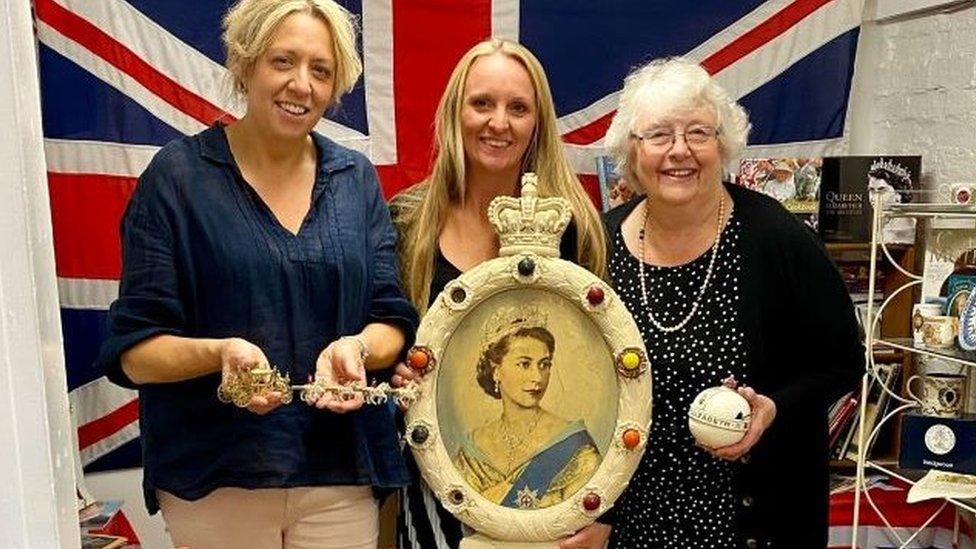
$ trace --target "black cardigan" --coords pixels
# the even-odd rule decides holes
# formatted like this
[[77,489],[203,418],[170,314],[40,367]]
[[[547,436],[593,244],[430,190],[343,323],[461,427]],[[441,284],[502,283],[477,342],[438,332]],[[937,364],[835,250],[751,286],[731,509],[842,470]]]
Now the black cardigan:
[[[727,185],[741,229],[740,244],[743,271],[739,279],[743,306],[739,315],[739,327],[746,335],[745,346],[753,387],[776,402],[777,417],[747,458],[734,490],[742,503],[737,514],[738,530],[744,539],[757,539],[759,547],[825,547],[827,539],[828,493],[827,407],[844,393],[854,388],[864,370],[864,353],[853,306],[839,274],[816,236],[772,198],[736,185]],[[611,247],[624,219],[638,206],[640,198],[607,212],[605,219]],[[600,521],[614,523],[613,511]]]

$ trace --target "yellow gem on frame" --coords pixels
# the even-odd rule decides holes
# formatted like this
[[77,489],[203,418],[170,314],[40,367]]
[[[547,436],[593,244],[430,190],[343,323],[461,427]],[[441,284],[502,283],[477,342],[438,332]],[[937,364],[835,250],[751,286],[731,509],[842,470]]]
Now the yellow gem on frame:
[[633,370],[637,369],[640,365],[640,357],[638,353],[632,351],[628,351],[623,354],[621,358],[621,362],[624,368],[628,370]]

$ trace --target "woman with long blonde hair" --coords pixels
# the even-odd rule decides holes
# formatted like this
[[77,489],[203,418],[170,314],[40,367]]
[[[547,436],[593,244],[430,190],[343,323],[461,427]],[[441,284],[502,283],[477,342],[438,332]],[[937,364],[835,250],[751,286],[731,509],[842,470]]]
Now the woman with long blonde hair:
[[[478,264],[497,256],[499,243],[485,211],[496,196],[519,196],[521,174],[536,172],[541,196],[559,196],[569,200],[574,218],[561,243],[561,257],[574,261],[601,277],[605,275],[606,241],[599,216],[566,159],[556,125],[556,114],[548,81],[539,60],[523,46],[507,40],[492,39],[477,44],[464,55],[454,69],[438,107],[435,122],[436,156],[431,174],[424,181],[393,198],[391,208],[398,233],[398,257],[405,290],[413,305],[423,313],[448,282]],[[456,548],[461,538],[460,523],[439,505],[421,479],[401,492],[402,503],[399,524],[399,546],[405,548]],[[400,366],[393,381],[399,385],[414,377],[408,368]]]

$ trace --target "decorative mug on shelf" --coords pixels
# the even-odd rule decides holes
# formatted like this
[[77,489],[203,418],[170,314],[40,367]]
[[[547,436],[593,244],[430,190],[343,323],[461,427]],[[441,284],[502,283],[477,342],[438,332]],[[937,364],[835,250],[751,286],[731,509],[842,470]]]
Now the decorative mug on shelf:
[[931,348],[950,348],[954,346],[959,332],[959,320],[956,316],[938,315],[940,316],[925,317],[922,322],[922,339],[925,346]]
[[943,315],[943,305],[936,303],[917,303],[913,305],[912,322],[912,327],[914,343],[917,345],[923,344],[923,326],[925,319]]
[[[951,418],[960,417],[965,397],[966,376],[958,374],[932,373],[915,375],[908,379],[906,386],[909,395],[920,403],[922,414],[930,416]],[[921,385],[921,391],[917,394],[912,390],[917,380]]]
[[953,204],[968,205],[976,203],[976,185],[965,183],[956,183],[952,184],[943,184],[939,186],[940,195],[945,200]]

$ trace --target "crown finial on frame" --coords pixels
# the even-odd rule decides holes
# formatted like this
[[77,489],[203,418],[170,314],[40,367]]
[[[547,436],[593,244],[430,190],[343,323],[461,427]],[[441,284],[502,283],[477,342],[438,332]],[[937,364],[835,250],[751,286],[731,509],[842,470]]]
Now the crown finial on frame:
[[493,199],[488,209],[488,218],[498,233],[500,243],[499,256],[509,256],[521,253],[532,253],[548,257],[558,257],[561,238],[571,218],[571,212],[568,201],[560,197],[538,198],[537,175],[531,172],[522,175],[521,198],[504,196]]

